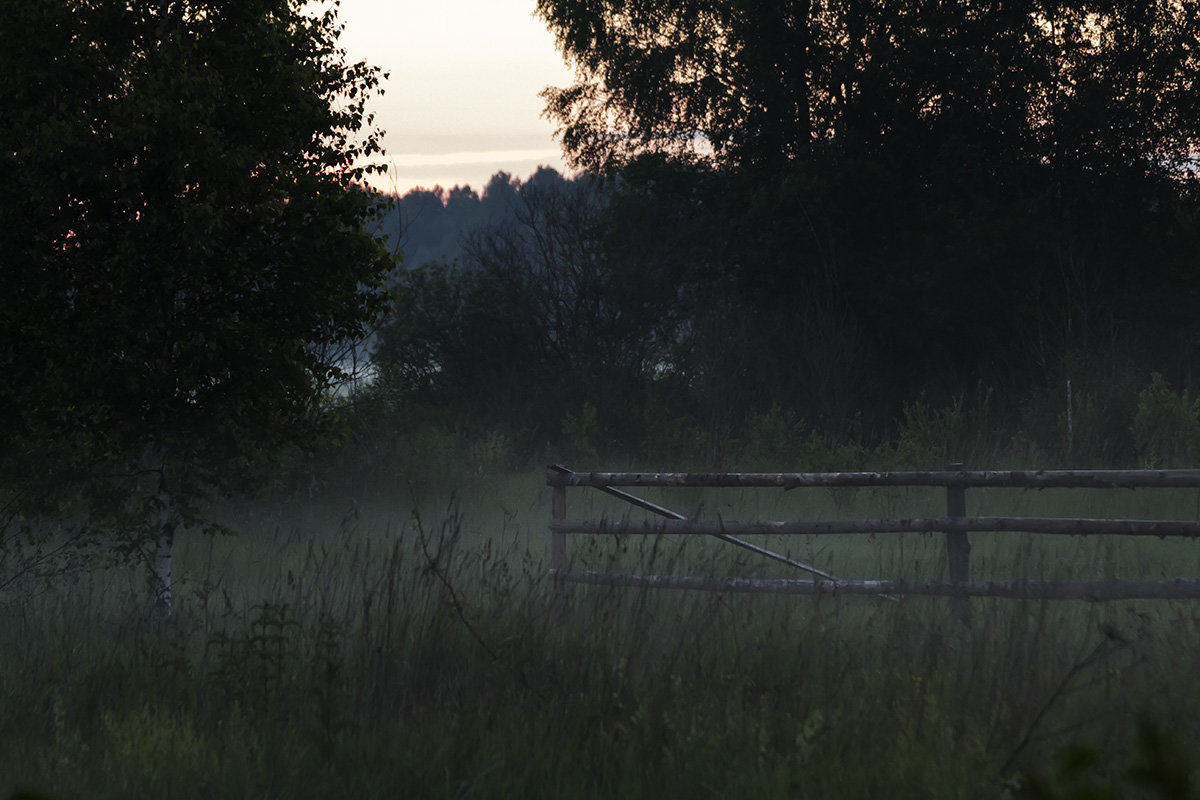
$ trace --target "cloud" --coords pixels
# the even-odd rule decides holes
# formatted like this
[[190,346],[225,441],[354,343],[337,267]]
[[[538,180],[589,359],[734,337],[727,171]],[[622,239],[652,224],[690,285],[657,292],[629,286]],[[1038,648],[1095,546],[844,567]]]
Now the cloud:
[[388,159],[391,168],[406,173],[426,171],[433,169],[439,171],[466,166],[475,167],[479,165],[542,161],[549,163],[558,163],[561,158],[560,152],[552,149],[528,149],[518,150],[467,151],[431,154],[412,153],[392,154]]

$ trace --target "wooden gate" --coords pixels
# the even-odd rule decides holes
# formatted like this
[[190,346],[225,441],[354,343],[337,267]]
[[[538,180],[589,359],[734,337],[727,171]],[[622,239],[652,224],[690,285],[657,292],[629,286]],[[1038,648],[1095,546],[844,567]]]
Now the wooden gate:
[[[769,473],[651,473],[575,472],[558,465],[548,468],[546,483],[552,488],[551,531],[551,573],[555,594],[562,592],[566,583],[739,592],[803,594],[869,594],[894,599],[907,595],[949,596],[964,604],[968,597],[1029,598],[1098,601],[1144,598],[1200,598],[1200,579],[1149,580],[1055,581],[1039,580],[971,581],[969,533],[1020,532],[1076,536],[1109,535],[1200,538],[1200,522],[1192,520],[1161,520],[1011,517],[973,517],[966,514],[967,489],[993,487],[1032,489],[1065,488],[1200,488],[1200,470],[1086,470],[976,471],[954,468],[943,471],[909,472]],[[932,518],[738,522],[691,519],[616,487],[689,487],[772,488],[785,491],[817,487],[943,487],[946,493],[946,515]],[[675,535],[710,536],[809,574],[805,579],[719,578],[682,575],[624,574],[572,569],[566,543],[571,535],[615,534],[652,536]],[[903,532],[940,533],[946,536],[949,581],[855,580],[841,578],[746,541],[743,537],[763,535],[881,534]],[[597,489],[656,515],[661,519],[636,521],[573,519],[567,517],[567,488],[582,487]]]

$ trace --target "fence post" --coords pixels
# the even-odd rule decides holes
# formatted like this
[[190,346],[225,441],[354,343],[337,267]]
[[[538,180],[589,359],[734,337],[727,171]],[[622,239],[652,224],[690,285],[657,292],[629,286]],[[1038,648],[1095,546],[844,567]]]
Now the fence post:
[[[558,531],[551,531],[551,569],[553,577],[551,590],[552,594],[552,606],[557,610],[561,603],[565,581],[563,577],[567,569],[566,542],[566,534]],[[551,516],[554,521],[561,521],[566,519],[566,485],[554,485],[552,489],[552,501]]]
[[[970,578],[970,543],[966,531],[947,531],[946,536],[949,578],[952,583],[968,582]],[[947,485],[947,516],[953,518],[966,516],[966,489],[962,486]],[[969,624],[971,620],[970,600],[967,596],[957,595],[952,598],[952,609],[963,622]],[[957,471],[965,468],[961,462],[948,465],[948,471]]]

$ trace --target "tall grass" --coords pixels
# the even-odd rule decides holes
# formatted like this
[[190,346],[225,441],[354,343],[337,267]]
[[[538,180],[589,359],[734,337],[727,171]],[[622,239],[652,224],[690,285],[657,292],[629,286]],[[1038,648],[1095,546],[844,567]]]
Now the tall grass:
[[[424,503],[333,499],[238,511],[241,537],[180,540],[176,615],[166,623],[147,617],[141,573],[116,568],[50,583],[26,580],[5,594],[0,622],[0,797],[29,786],[54,797],[988,797],[1018,792],[1067,743],[1087,742],[1101,755],[1090,770],[1097,780],[1123,772],[1136,719],[1147,718],[1191,748],[1200,743],[1200,694],[1193,688],[1200,642],[1200,607],[1180,602],[1072,603],[975,600],[969,628],[938,599],[746,596],[572,586],[557,609],[548,604],[546,497],[540,473],[465,481],[470,499]],[[1200,572],[1191,545],[1070,542],[1048,548],[1045,538],[976,539],[974,564],[998,577],[1123,573],[1136,568]],[[937,494],[864,490],[853,495],[720,493],[656,498],[691,514],[744,518],[912,515],[941,501]],[[773,545],[845,577],[938,576],[945,558],[937,537],[776,541]],[[598,539],[571,542],[576,564],[658,571],[776,574],[713,541]],[[1016,496],[1016,502],[1074,514],[1072,503],[1111,502],[1113,511],[1166,501],[1138,493],[1101,501],[1046,494]],[[578,514],[624,514],[598,495],[575,492],[570,501]],[[987,507],[1015,499],[983,494],[971,501]]]

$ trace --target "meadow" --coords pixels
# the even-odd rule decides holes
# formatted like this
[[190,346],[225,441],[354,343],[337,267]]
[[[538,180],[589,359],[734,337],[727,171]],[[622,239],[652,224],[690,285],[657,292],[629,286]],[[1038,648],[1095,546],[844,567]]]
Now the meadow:
[[[549,604],[549,494],[542,470],[465,472],[439,490],[396,479],[390,488],[291,494],[222,511],[239,536],[180,538],[176,558],[176,615],[164,623],[147,614],[145,577],[134,567],[82,571],[11,585],[0,601],[0,797],[981,797],[1186,796],[1198,743],[1200,606],[1182,600],[1106,603],[974,600],[968,626],[937,598],[762,596],[570,586],[560,607]],[[973,537],[973,566],[980,577],[1198,577],[1200,550],[1187,541],[1010,536]],[[945,500],[936,490],[660,491],[646,496],[683,512],[726,519],[835,518],[926,515]],[[593,568],[797,577],[784,568],[709,539],[642,541],[608,536],[571,540],[572,563]],[[804,537],[764,543],[841,577],[939,577],[946,561],[941,536]],[[1094,491],[969,494],[970,512],[1196,518],[1195,491]],[[621,504],[594,491],[570,490],[570,515],[623,516]]]

